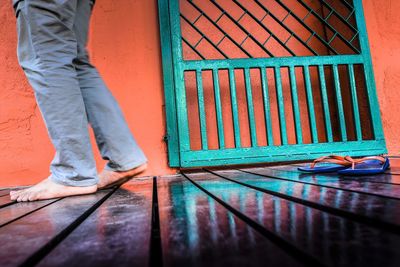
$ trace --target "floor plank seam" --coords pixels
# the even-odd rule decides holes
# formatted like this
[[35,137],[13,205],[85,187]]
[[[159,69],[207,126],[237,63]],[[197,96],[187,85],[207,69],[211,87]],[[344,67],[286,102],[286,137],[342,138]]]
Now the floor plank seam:
[[0,209],[4,208],[8,206],[14,205],[15,204],[19,202],[11,201],[10,199],[10,202],[0,205]]
[[45,257],[60,243],[83,222],[88,217],[117,190],[120,188],[116,187],[113,189],[82,214],[74,221],[68,226],[55,236],[48,242],[34,253],[28,258],[19,266],[23,267],[27,267],[34,266],[37,264]]
[[157,182],[157,178],[155,175],[153,178],[153,186],[152,203],[152,207],[151,230],[150,244],[149,263],[149,267],[163,267],[162,253],[161,234],[160,229],[159,206],[158,197]]
[[65,198],[59,198],[61,199],[56,199],[56,200],[42,206],[38,208],[32,210],[26,213],[11,220],[5,223],[1,224],[0,223],[0,228],[12,223],[20,219],[29,215],[54,203],[63,199]]
[[246,184],[223,176],[206,169],[206,171],[224,179],[246,187],[272,195],[281,198],[303,205],[320,210],[320,211],[329,213],[333,215],[346,218],[381,230],[386,230],[396,234],[400,235],[400,226],[386,222],[381,221],[373,218],[338,209],[323,205],[313,202],[294,197],[281,193],[276,192],[266,189]]
[[318,260],[312,256],[308,254],[296,246],[278,236],[247,216],[242,213],[238,210],[234,208],[204,188],[192,179],[183,172],[181,174],[194,185],[198,188],[216,201],[236,216],[247,224],[252,228],[261,234],[275,244],[280,247],[298,260],[305,264],[311,264],[308,266],[326,266]]
[[341,188],[332,186],[324,185],[313,183],[306,182],[293,180],[286,178],[279,177],[271,175],[264,174],[260,174],[253,172],[241,169],[235,169],[242,172],[251,174],[263,177],[265,177],[278,180],[289,181],[289,182],[305,184],[310,185],[322,187],[349,192],[362,194],[367,195],[384,198],[391,199],[399,201],[400,197],[396,197],[385,195],[377,194],[369,192],[353,190],[345,188]]

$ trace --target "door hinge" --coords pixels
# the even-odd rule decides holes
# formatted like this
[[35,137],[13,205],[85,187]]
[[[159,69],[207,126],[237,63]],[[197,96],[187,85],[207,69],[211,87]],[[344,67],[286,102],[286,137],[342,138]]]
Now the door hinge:
[[167,134],[163,136],[163,140],[164,142],[168,142],[169,138],[169,136]]

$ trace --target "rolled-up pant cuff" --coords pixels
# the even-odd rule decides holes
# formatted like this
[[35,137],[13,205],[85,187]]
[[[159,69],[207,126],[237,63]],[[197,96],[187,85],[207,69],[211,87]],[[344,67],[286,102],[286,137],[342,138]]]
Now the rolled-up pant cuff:
[[140,166],[140,165],[144,164],[148,162],[147,158],[143,158],[145,159],[137,160],[133,161],[122,164],[118,164],[118,167],[112,167],[107,164],[104,168],[105,170],[114,171],[127,171],[135,168]]
[[90,186],[97,185],[99,180],[97,177],[92,179],[79,180],[75,180],[70,178],[66,179],[63,179],[59,178],[53,174],[51,175],[50,175],[49,179],[55,183],[67,186],[82,187],[86,187]]

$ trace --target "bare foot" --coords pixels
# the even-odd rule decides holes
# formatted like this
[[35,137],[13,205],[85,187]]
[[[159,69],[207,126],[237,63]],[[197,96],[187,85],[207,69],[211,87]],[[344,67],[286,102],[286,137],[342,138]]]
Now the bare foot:
[[20,190],[16,191],[11,191],[10,196],[11,200],[21,202],[41,200],[70,196],[79,195],[89,194],[93,193],[97,191],[97,187],[96,185],[84,187],[77,187],[61,185],[54,182],[47,178],[39,183],[27,189]]
[[103,170],[99,175],[99,179],[98,188],[101,189],[108,188],[118,184],[120,184],[128,180],[134,176],[139,174],[146,170],[147,166],[147,162],[133,169],[126,171],[115,171]]

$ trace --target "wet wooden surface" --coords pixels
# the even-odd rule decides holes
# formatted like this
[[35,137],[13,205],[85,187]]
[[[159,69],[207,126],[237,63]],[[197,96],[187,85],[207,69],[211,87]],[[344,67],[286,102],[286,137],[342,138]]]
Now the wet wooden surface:
[[256,231],[220,204],[214,200],[182,176],[178,176],[171,179],[164,179],[159,181],[159,204],[161,237],[163,252],[164,266],[262,266],[266,263],[271,266],[302,266],[291,255]]
[[1,196],[0,199],[0,208],[5,207],[11,204],[13,202],[10,199],[8,193],[7,195]]
[[135,179],[118,188],[101,191],[91,195],[27,203],[17,203],[9,201],[8,189],[0,190],[0,266],[222,266],[400,266],[400,254],[397,250],[400,245],[400,181],[398,175],[388,173],[375,176],[353,177],[342,177],[335,174],[303,174],[297,170],[298,165],[276,166],[220,170],[214,168],[182,173],[178,175]]
[[[355,220],[359,220],[366,223],[374,224],[374,223],[400,230],[400,201],[394,199],[371,195],[366,194],[362,191],[358,192],[352,192],[326,187],[324,187],[287,180],[281,180],[239,171],[215,171],[214,173],[223,177],[254,188],[295,202],[333,213],[340,216],[347,216]],[[260,172],[260,169],[250,171],[255,173]],[[331,180],[338,178],[332,177]]]
[[151,231],[152,187],[152,180],[134,181],[136,182],[127,183],[114,193],[81,224],[39,263],[38,266],[147,266],[148,264]]
[[9,189],[3,189],[5,190],[0,190],[0,197],[2,197],[8,195],[9,195],[10,191]]
[[251,169],[243,169],[243,171],[264,176],[271,178],[280,180],[293,181],[298,183],[314,185],[326,188],[331,188],[351,192],[361,192],[373,195],[400,200],[400,185],[392,184],[382,184],[369,181],[367,178],[363,177],[359,180],[354,178],[340,177],[330,175],[330,176],[321,174],[317,175],[311,175],[308,173],[302,173],[298,171],[293,171],[293,168],[288,171],[281,168],[280,170],[269,168],[255,168]]

